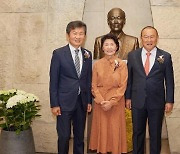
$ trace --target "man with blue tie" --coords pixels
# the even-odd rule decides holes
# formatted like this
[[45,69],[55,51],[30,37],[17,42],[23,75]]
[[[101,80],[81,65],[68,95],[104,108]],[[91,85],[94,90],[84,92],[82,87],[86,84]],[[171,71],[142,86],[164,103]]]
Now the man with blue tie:
[[148,26],[143,28],[141,32],[141,39],[143,47],[134,51],[130,52],[128,56],[128,83],[126,93],[126,108],[132,109],[133,129],[133,154],[144,154],[144,147],[146,127],[147,118],[148,120],[150,140],[150,154],[160,154],[161,148],[161,139],[162,123],[165,111],[167,113],[172,111],[173,107],[174,99],[174,76],[172,63],[171,56],[168,52],[162,50],[156,47],[158,40],[158,33],[156,29],[152,26]]
[[86,117],[86,112],[91,112],[91,104],[92,100],[91,91],[92,64],[92,59],[91,52],[81,47],[85,40],[86,34],[86,25],[81,21],[72,21],[67,25],[66,30],[67,37],[69,44],[58,49],[54,50],[53,55],[51,60],[50,73],[50,101],[52,113],[57,117],[57,122],[58,144],[58,154],[68,154],[69,148],[69,143],[71,128],[71,121],[73,126],[73,133],[74,137],[73,152],[75,154],[84,154],[84,133]]

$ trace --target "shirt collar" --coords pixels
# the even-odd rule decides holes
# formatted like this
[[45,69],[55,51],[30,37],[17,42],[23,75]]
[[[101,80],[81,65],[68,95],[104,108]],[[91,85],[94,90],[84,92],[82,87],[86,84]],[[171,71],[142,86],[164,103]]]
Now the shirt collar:
[[[154,47],[150,52],[152,56],[156,56],[157,48],[158,47]],[[147,51],[148,52],[143,46],[142,50],[142,54],[145,55],[146,55]]]
[[[72,53],[76,53],[74,51],[77,49],[75,48],[69,43],[69,47]],[[78,50],[81,51],[81,47],[79,47]]]

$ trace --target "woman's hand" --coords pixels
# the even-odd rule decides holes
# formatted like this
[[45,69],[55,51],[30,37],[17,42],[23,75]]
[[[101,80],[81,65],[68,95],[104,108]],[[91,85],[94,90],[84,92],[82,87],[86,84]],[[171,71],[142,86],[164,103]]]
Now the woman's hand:
[[109,101],[102,101],[101,104],[102,109],[105,111],[107,111],[111,109],[112,105],[113,104]]

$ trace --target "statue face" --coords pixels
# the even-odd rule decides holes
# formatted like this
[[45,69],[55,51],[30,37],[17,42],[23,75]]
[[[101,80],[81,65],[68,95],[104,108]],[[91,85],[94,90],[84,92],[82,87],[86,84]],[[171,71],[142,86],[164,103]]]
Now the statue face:
[[125,23],[125,19],[126,21],[124,13],[123,14],[122,10],[118,9],[113,9],[109,12],[108,17],[107,21],[108,19],[108,24],[112,32],[121,32]]

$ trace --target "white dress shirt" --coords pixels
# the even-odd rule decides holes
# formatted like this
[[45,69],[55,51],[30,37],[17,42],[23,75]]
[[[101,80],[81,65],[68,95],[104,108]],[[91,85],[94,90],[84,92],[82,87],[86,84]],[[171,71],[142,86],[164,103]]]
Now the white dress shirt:
[[[75,62],[75,53],[76,55],[75,50],[78,50],[75,48],[74,48],[70,43],[69,46],[73,60],[74,64]],[[80,46],[78,49],[79,51],[78,54],[80,61],[80,73],[82,69],[82,64],[83,60],[81,48]]]
[[[156,56],[157,49],[155,46],[150,52],[151,53],[149,59],[150,57],[149,61],[150,59],[150,64],[149,71],[149,73],[152,68],[154,64]],[[145,65],[145,62],[147,57],[146,53],[148,52],[145,48],[142,48],[142,53],[141,54],[143,66]]]

